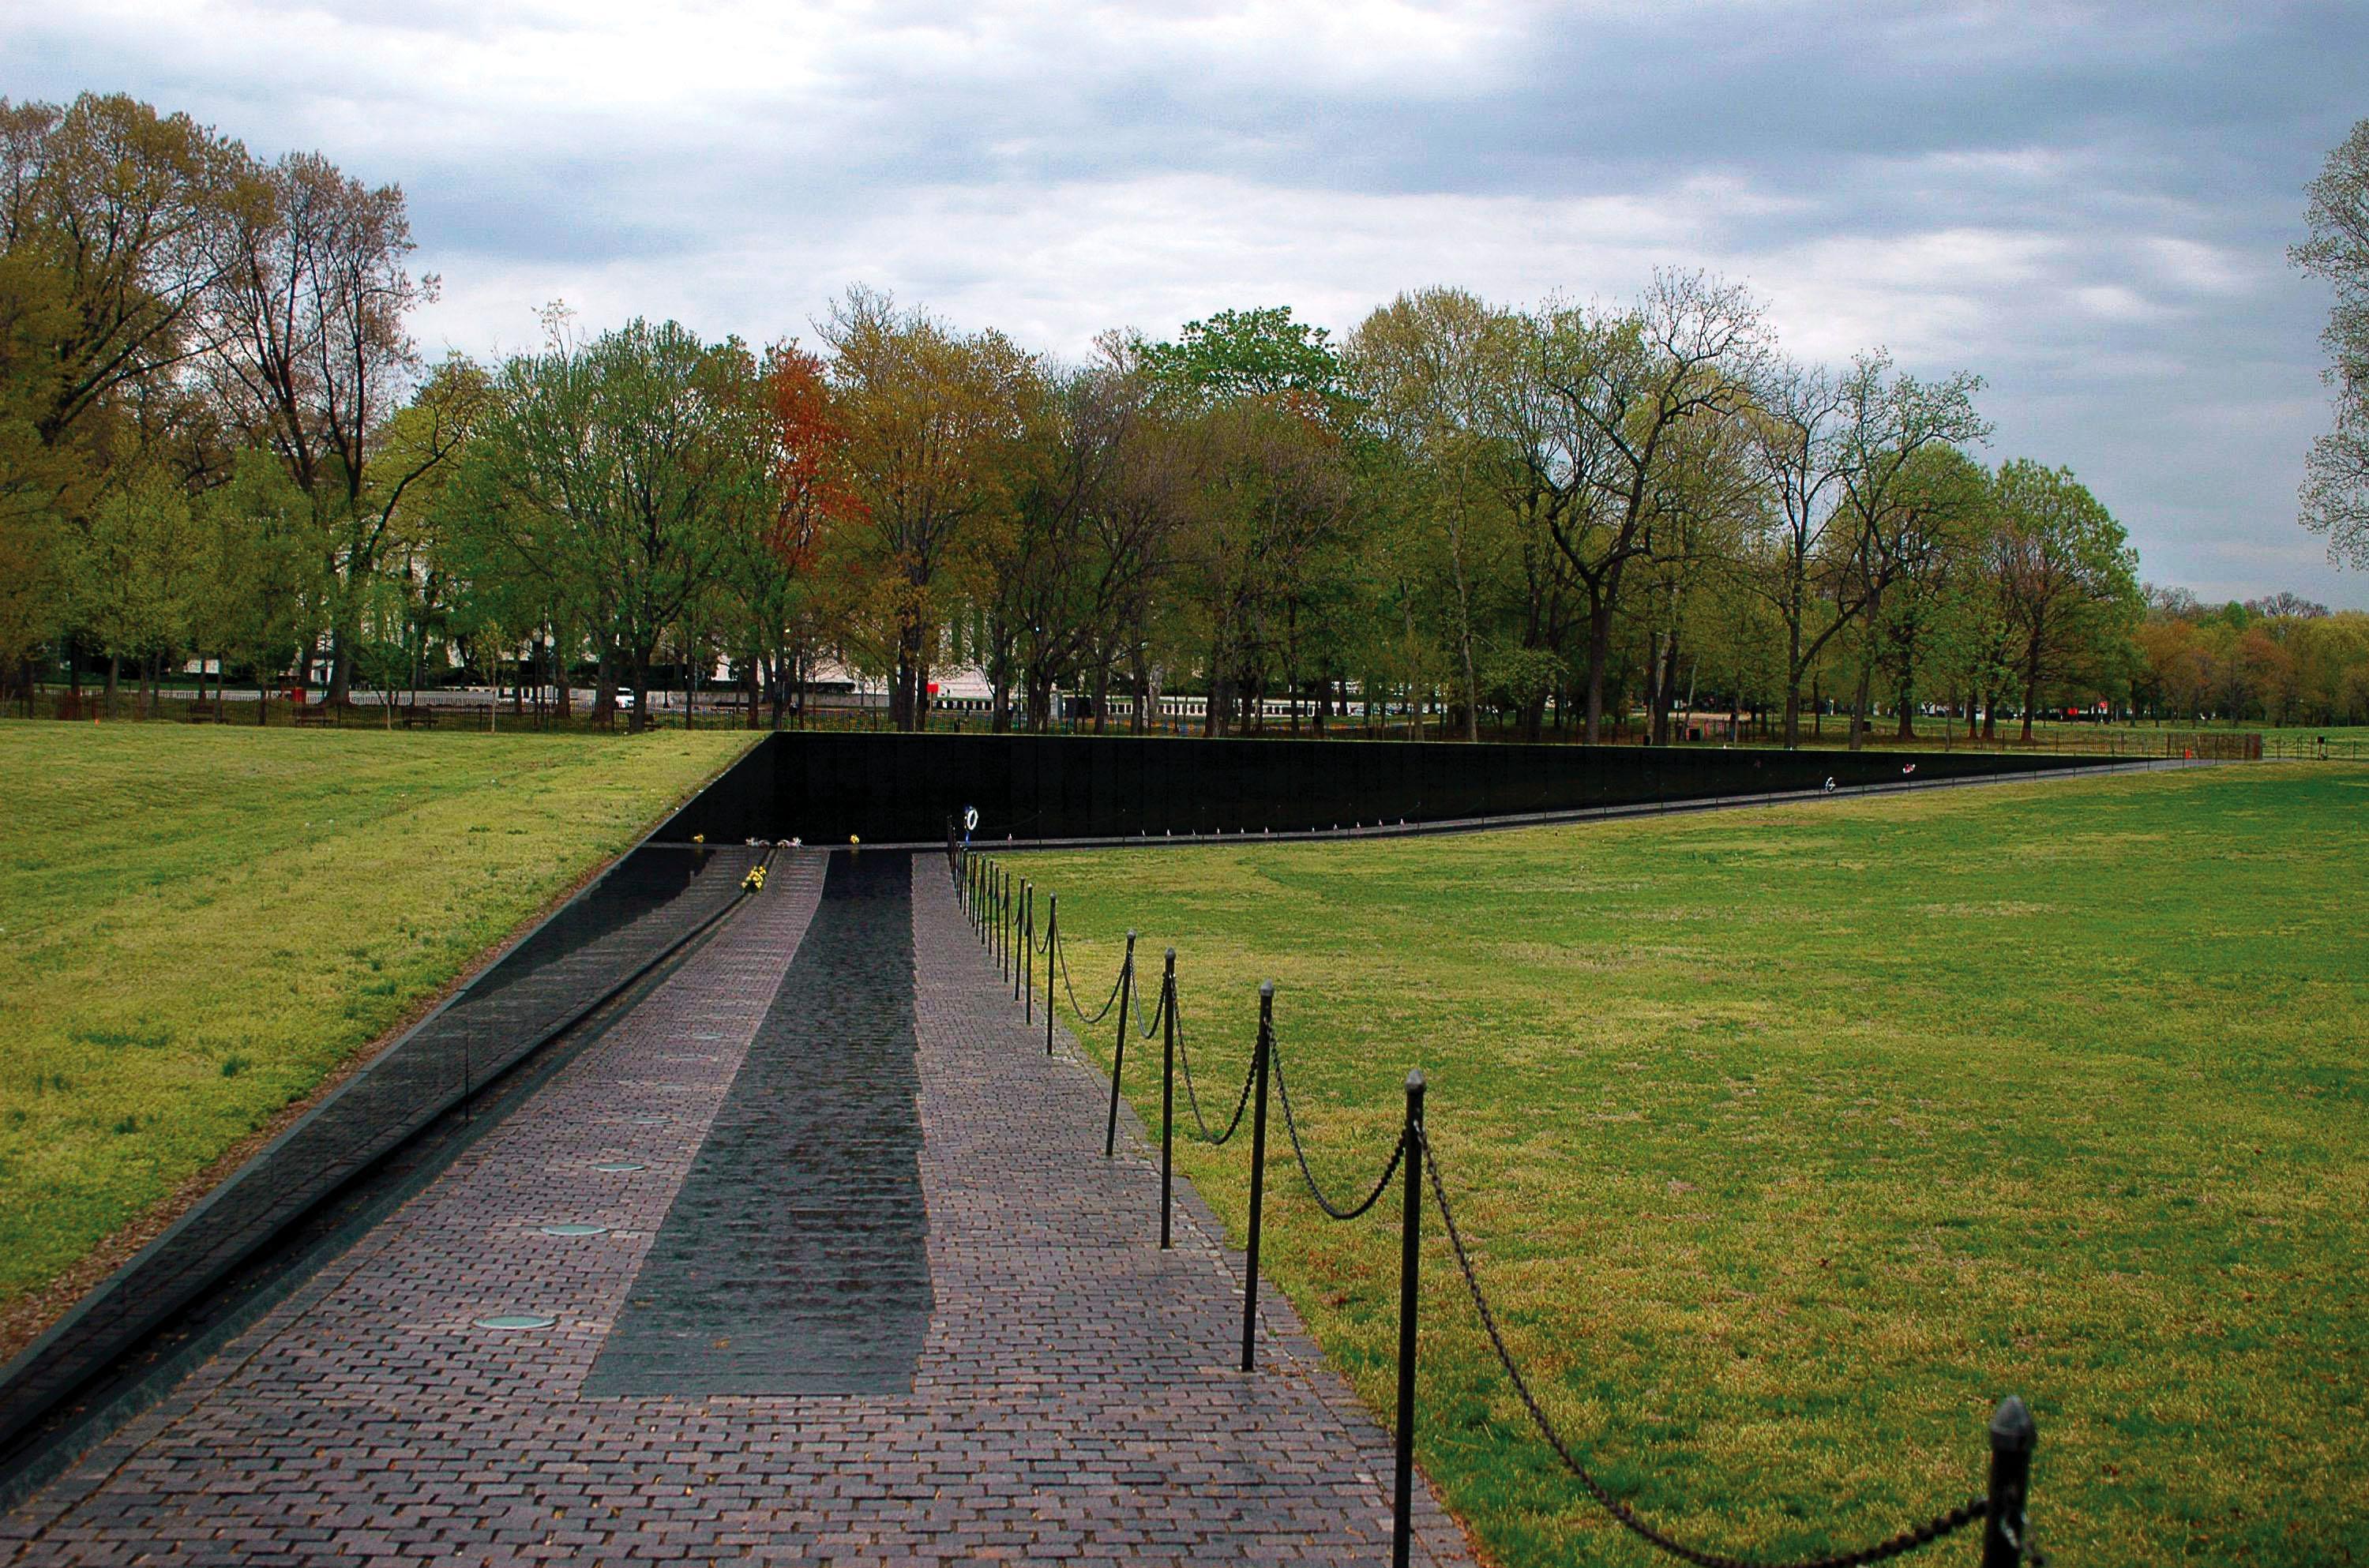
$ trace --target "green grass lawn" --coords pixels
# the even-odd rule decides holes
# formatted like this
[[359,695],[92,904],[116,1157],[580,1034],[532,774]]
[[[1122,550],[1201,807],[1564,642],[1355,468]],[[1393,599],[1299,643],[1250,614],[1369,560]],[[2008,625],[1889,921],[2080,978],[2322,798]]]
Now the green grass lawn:
[[24,1301],[309,1091],[358,1049],[414,1013],[475,959],[741,750],[746,736],[726,732],[611,738],[0,723],[0,776],[11,781],[0,833],[0,1306]]
[[[1230,1107],[1254,1025],[1256,982],[1276,980],[1278,1032],[1320,1176],[1338,1191],[1368,1182],[1393,1139],[1410,1066],[1429,1075],[1431,1133],[1490,1292],[1552,1413],[1618,1489],[1680,1537],[1722,1550],[1791,1555],[1861,1543],[1981,1491],[1987,1411],[2020,1391],[2037,1413],[2036,1539],[2063,1564],[2369,1560],[2369,958],[2360,916],[2369,866],[2369,769],[2291,763],[2019,786],[1455,838],[1025,856],[1024,873],[1059,895],[1082,997],[1100,1000],[1128,924],[1141,929],[1148,972],[1173,942],[1204,1093]],[[1505,1563],[1655,1561],[1608,1526],[1530,1432],[1461,1295],[1434,1218],[1426,1220],[1420,1456],[1454,1506]],[[1270,1154],[1265,1263],[1369,1403],[1388,1411],[1395,1340],[1396,1198],[1355,1226],[1325,1222],[1299,1187],[1278,1123]],[[1180,1158],[1230,1227],[1246,1214],[1246,1148]],[[1156,1048],[1130,1056],[1134,1104],[1157,1116]]]

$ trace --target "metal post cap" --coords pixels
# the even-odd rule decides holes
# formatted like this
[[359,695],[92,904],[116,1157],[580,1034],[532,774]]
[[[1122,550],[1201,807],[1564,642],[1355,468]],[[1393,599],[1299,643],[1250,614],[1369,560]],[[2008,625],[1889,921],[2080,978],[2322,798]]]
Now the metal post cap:
[[1176,956],[1176,949],[1172,945],[1165,950],[1165,956],[1168,963],[1173,965]]
[[1262,982],[1259,989],[1259,994],[1263,1001],[1271,1001],[1275,992],[1275,983],[1270,979]]
[[1995,1452],[2008,1453],[2029,1451],[2036,1443],[2036,1428],[2032,1418],[2020,1396],[2010,1394],[1998,1404],[1988,1425],[1990,1442]]
[[1136,940],[1138,933],[1135,929],[1129,928],[1126,933],[1127,939],[1131,943]]
[[1409,1095],[1421,1096],[1426,1088],[1426,1081],[1420,1068],[1410,1070],[1405,1086]]

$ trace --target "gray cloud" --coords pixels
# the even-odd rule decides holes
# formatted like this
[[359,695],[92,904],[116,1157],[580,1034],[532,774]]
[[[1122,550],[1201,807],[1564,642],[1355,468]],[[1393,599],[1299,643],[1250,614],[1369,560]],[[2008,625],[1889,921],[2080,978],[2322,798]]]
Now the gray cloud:
[[1340,329],[1399,288],[1452,280],[1508,300],[1627,293],[1660,262],[1707,266],[1753,282],[1794,351],[1835,359],[1882,342],[1917,370],[1976,369],[1988,378],[1995,450],[2074,466],[2132,528],[2149,576],[2215,597],[2284,589],[2369,607],[2369,580],[2333,572],[2293,518],[2303,452],[2327,416],[2316,338],[2326,301],[2283,261],[2319,158],[2368,108],[2369,14],[2357,6],[1653,5],[1610,0],[1571,6],[1265,4],[1041,8],[1013,4],[633,6],[431,0],[401,8],[242,0],[176,6],[96,3],[0,17],[1,89],[19,97],[119,87],[212,120],[264,154],[316,145],[360,177],[405,184],[426,265],[447,282],[422,336],[477,352],[531,337],[534,306],[565,296],[596,324],[646,312],[761,339],[797,331],[852,278],[1063,353],[1120,322],[1161,331],[1221,304],[1282,300]]

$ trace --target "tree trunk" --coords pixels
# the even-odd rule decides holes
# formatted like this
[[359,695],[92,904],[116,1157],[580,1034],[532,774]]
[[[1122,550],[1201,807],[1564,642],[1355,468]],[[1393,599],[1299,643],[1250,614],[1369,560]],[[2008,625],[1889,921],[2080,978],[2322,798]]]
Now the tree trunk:
[[1677,706],[1677,667],[1679,660],[1679,635],[1674,626],[1663,649],[1656,694],[1653,703],[1652,743],[1657,746],[1671,745],[1675,733],[1675,712]]
[[1469,596],[1460,548],[1461,532],[1459,529],[1452,553],[1459,612],[1459,648],[1464,681],[1465,738],[1470,743],[1479,741],[1477,679]]
[[1645,704],[1648,709],[1645,741],[1649,745],[1660,744],[1665,738],[1665,728],[1663,719],[1663,690],[1662,686],[1663,635],[1657,628],[1648,632],[1645,665]]
[[618,688],[615,653],[612,646],[604,639],[596,661],[595,682],[595,699],[591,720],[596,725],[613,727]]
[[1213,670],[1205,704],[1203,726],[1203,738],[1212,738],[1223,733],[1224,715],[1230,706],[1232,693],[1230,675],[1219,675]]
[[2032,741],[2034,714],[2041,678],[2042,655],[2039,638],[2035,635],[2027,652],[2020,740],[2028,744]]
[[349,701],[352,677],[352,664],[349,639],[341,629],[332,634],[329,686],[325,701],[333,705],[340,705]]
[[635,648],[628,659],[634,702],[628,716],[628,735],[640,734],[648,728],[649,670],[654,650],[647,648]]
[[1601,741],[1606,673],[1608,659],[1613,601],[1609,591],[1599,593],[1591,587],[1586,685],[1585,742],[1592,745]]
[[1854,752],[1863,749],[1867,733],[1873,666],[1872,650],[1862,657],[1854,693],[1847,749]]
[[104,688],[104,710],[107,717],[111,721],[117,717],[117,703],[120,680],[120,656],[109,654]]

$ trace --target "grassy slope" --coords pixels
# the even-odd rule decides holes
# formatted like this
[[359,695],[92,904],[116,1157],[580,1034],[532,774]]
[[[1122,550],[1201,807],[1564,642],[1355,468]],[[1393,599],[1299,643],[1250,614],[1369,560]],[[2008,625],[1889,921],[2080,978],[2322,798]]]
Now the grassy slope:
[[[2022,1391],[2041,1421],[2037,1533],[2064,1562],[2326,1562],[2369,1559],[2369,1108],[2360,898],[2369,860],[2369,770],[2294,763],[1451,839],[1028,857],[1026,874],[1059,893],[1082,996],[1105,989],[1122,925],[1140,926],[1148,959],[1173,941],[1203,1082],[1230,1105],[1265,976],[1277,979],[1279,1032],[1322,1178],[1340,1191],[1368,1180],[1392,1139],[1410,1065],[1430,1074],[1433,1136],[1491,1291],[1554,1414],[1651,1517],[1714,1546],[1783,1553],[1859,1543],[1981,1489],[1983,1418],[2000,1394]],[[1527,1428],[1457,1287],[1428,1220],[1422,1456],[1490,1549],[1509,1563],[1650,1560],[1610,1530]],[[1387,1410],[1395,1330],[1395,1198],[1358,1226],[1326,1224],[1299,1190],[1276,1128],[1266,1262],[1368,1400]],[[1246,1212],[1242,1146],[1182,1160],[1230,1225]],[[1156,1051],[1129,1070],[1137,1105],[1157,1115]]]
[[0,831],[0,1303],[41,1288],[116,1229],[136,1219],[426,1000],[601,858],[631,843],[669,804],[730,760],[746,741],[738,733],[606,738],[11,723],[0,727],[0,774],[12,782]]

